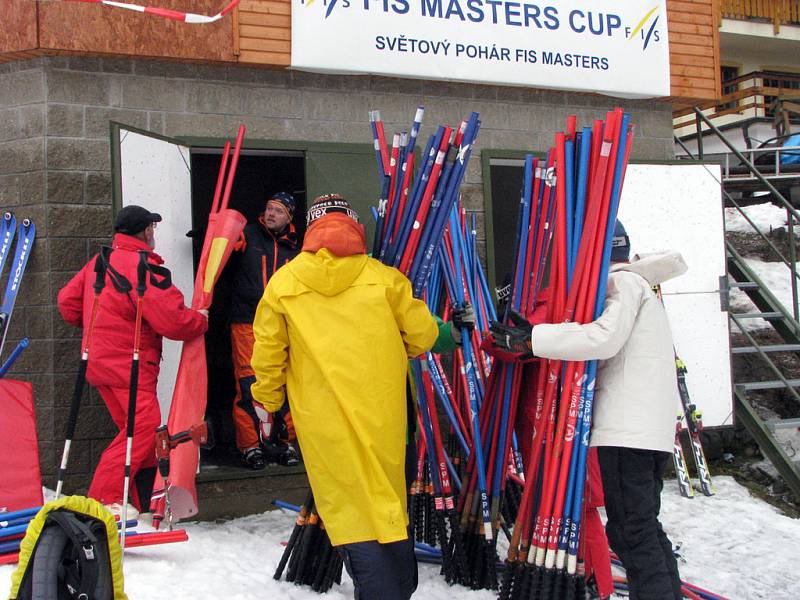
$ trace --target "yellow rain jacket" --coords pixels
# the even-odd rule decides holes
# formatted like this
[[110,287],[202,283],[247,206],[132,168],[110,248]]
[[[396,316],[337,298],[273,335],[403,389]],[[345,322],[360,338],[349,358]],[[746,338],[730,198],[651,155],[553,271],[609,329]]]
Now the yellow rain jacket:
[[258,306],[254,323],[255,344],[251,363],[257,379],[252,388],[253,397],[270,411],[278,411],[284,400],[283,388],[285,384],[292,415],[317,507],[334,546],[370,540],[388,543],[408,538],[404,462],[407,428],[406,379],[407,359],[429,350],[437,339],[438,325],[423,302],[413,298],[410,282],[400,272],[362,254],[338,257],[324,248],[315,253],[303,252],[273,275]]

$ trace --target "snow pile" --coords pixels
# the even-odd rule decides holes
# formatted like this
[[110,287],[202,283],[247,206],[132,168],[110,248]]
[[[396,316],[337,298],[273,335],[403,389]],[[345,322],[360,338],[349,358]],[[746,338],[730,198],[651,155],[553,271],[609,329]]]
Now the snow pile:
[[750,495],[748,490],[729,477],[715,477],[714,484],[718,494],[713,497],[697,495],[690,500],[680,497],[675,481],[666,482],[661,517],[664,527],[674,544],[682,542],[681,554],[686,561],[679,564],[682,579],[732,599],[755,600],[759,599],[784,600],[800,598],[800,583],[796,576],[796,566],[792,566],[800,554],[800,521],[781,515],[777,509]]
[[[691,500],[681,498],[674,480],[667,480],[663,494],[662,522],[673,543],[682,543],[681,553],[685,561],[680,564],[682,579],[733,599],[758,600],[787,600],[800,598],[800,582],[796,575],[796,560],[800,553],[800,521],[783,516],[773,507],[754,497],[730,477],[717,477],[713,480],[718,493],[713,497],[696,496]],[[232,600],[256,600],[267,598],[314,600],[321,597],[307,588],[273,580],[272,575],[283,550],[280,542],[288,540],[295,516],[287,511],[272,511],[220,523],[186,523],[190,539],[185,543],[132,549],[127,552],[124,566],[126,591],[131,599],[168,598],[175,600],[216,597]],[[474,592],[458,586],[448,587],[434,566],[420,564],[420,584],[415,598],[422,600],[489,600],[497,597],[489,591]],[[345,575],[342,585],[334,587],[324,598],[335,600],[352,598],[353,585]],[[9,589],[13,566],[0,566],[0,597]]]
[[[758,259],[746,258],[745,262],[756,274],[762,280],[766,287],[787,310],[791,314],[792,303],[791,272],[783,262],[766,262]],[[731,288],[730,303],[735,312],[759,312],[758,308],[754,305],[743,291],[737,288]],[[763,329],[771,326],[764,319],[748,319],[742,321],[747,330]],[[800,279],[797,284],[800,288]]]
[[[760,231],[767,233],[772,229],[785,226],[787,221],[786,210],[781,208],[770,202],[744,207],[741,209]],[[752,225],[748,222],[737,208],[725,208],[725,223],[726,231],[731,232],[736,232],[755,233]]]
[[[791,314],[792,305],[791,276],[787,267],[781,262],[765,262],[757,259],[745,258],[746,262],[764,282],[767,287]],[[786,211],[770,202],[745,207],[741,209],[762,233],[768,233],[773,229],[786,226],[787,220]],[[756,235],[752,226],[736,208],[725,208],[725,218],[726,232],[741,232]],[[735,312],[758,312],[758,310],[742,290],[733,287],[730,296],[731,305]],[[767,328],[771,325],[763,319],[749,319],[742,322],[746,330],[754,330]]]

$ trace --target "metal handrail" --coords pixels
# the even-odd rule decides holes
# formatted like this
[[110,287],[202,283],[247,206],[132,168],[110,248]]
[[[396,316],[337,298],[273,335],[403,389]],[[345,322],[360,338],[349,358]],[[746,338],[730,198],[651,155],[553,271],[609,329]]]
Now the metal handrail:
[[[713,132],[750,171],[781,203],[796,219],[800,220],[800,215],[784,197],[758,170],[721,132],[702,112],[698,107],[694,108],[699,129],[699,123],[702,122]],[[703,159],[702,142],[702,137],[698,137],[698,153],[701,160]]]
[[784,385],[794,399],[800,402],[800,394],[796,391],[774,363],[766,352],[761,347],[758,343],[748,331],[734,313],[729,313],[729,317],[737,326],[742,333],[743,333],[759,354],[767,363],[770,368]]
[[[706,167],[706,169],[709,173],[721,187],[722,192],[725,197],[748,223],[761,238],[788,268],[792,271],[792,260],[786,258],[780,250],[756,225],[732,195],[725,189],[722,181]],[[686,146],[677,136],[673,136],[674,141],[682,148],[688,157],[697,162],[701,162]],[[794,269],[795,277],[800,279],[800,272]],[[790,216],[787,212],[787,223]]]
[[[770,173],[770,177],[782,177],[798,176],[797,173],[782,174],[780,156],[782,152],[787,153],[800,155],[800,146],[777,146],[775,147],[759,148],[745,149],[742,153],[750,156],[751,163],[756,160],[756,155],[767,155],[773,153],[775,154],[774,175]],[[737,177],[739,176],[730,174],[730,153],[724,153],[724,175],[726,178],[731,177]],[[741,176],[740,179],[753,179],[756,177]]]
[[[750,172],[772,195],[774,200],[778,200],[787,212],[787,231],[789,244],[789,259],[787,260],[774,244],[769,244],[789,269],[791,274],[792,305],[792,311],[795,321],[800,320],[800,310],[798,306],[798,275],[796,257],[794,226],[795,219],[800,222],[800,214],[772,184],[758,170],[721,132],[702,112],[699,108],[695,106],[698,151],[699,157],[703,159],[703,145],[701,131],[701,123],[705,124],[731,151]],[[744,213],[741,207],[734,201],[734,205],[756,231],[761,233],[755,225]],[[762,234],[762,238],[767,238]]]
[[790,326],[793,336],[800,339],[800,321],[794,316],[797,312],[790,314],[784,305],[766,288],[761,280],[749,265],[745,263],[743,258],[733,247],[729,240],[725,242],[726,250],[735,261],[746,277],[750,282],[754,282],[760,290],[760,294],[768,301],[769,305],[776,309],[782,314],[782,321],[784,325]]

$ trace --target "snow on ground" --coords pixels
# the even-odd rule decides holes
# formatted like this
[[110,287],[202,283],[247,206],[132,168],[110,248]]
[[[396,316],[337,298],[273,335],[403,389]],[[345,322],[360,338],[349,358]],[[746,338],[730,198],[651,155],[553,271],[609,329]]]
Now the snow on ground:
[[[800,581],[797,577],[796,561],[800,553],[800,521],[782,515],[773,507],[754,497],[730,477],[716,477],[717,496],[709,498],[699,495],[690,501],[681,497],[674,480],[667,481],[663,492],[662,521],[673,543],[682,543],[681,553],[685,561],[680,566],[683,579],[732,599],[741,600],[787,600],[800,598]],[[218,598],[233,600],[263,600],[269,598],[293,600],[312,600],[321,597],[307,588],[273,580],[272,575],[283,550],[279,542],[287,540],[295,517],[287,511],[270,512],[219,523],[186,523],[190,539],[185,543],[132,549],[127,553],[124,567],[126,592],[132,600]],[[420,564],[420,586],[414,597],[420,600],[490,600],[496,596],[488,591],[476,592],[446,585],[435,566]],[[346,579],[323,597],[329,600],[352,599],[352,582]],[[9,588],[13,566],[0,566],[0,597]]]
[[[786,210],[778,207],[770,202],[744,207],[741,209],[759,229],[765,233],[769,233],[772,228],[782,227],[786,225],[787,220]],[[754,233],[752,225],[744,218],[739,210],[735,208],[725,208],[725,226],[727,231],[732,232],[737,232]]]

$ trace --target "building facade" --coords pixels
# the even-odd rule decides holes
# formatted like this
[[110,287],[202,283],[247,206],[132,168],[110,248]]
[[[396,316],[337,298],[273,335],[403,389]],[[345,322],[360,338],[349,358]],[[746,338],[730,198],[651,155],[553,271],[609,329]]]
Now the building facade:
[[[11,375],[34,382],[42,470],[47,486],[54,482],[79,353],[80,332],[63,324],[55,304],[59,288],[109,239],[114,211],[120,202],[119,163],[113,156],[125,129],[176,139],[191,149],[195,167],[234,136],[240,122],[247,126],[246,156],[295,158],[301,161],[304,199],[335,190],[352,198],[363,215],[375,201],[377,184],[367,111],[380,109],[388,132],[407,128],[418,105],[426,107],[424,136],[438,123],[456,123],[472,110],[481,114],[482,129],[462,190],[465,208],[476,215],[484,258],[499,232],[485,228],[487,210],[505,210],[486,185],[488,167],[505,157],[546,150],[571,113],[584,125],[617,105],[631,113],[636,126],[632,160],[659,161],[673,159],[673,107],[718,97],[720,69],[715,23],[717,2],[668,2],[672,96],[657,99],[625,100],[588,93],[365,75],[327,75],[291,70],[289,0],[246,0],[227,18],[212,25],[194,26],[77,3],[36,3],[11,0],[0,35],[0,208],[35,220],[38,232],[9,333],[9,347],[24,335],[32,341]],[[68,490],[82,491],[114,428],[98,395],[91,391],[82,407]],[[217,0],[164,1],[162,7],[211,13],[220,8]]]

